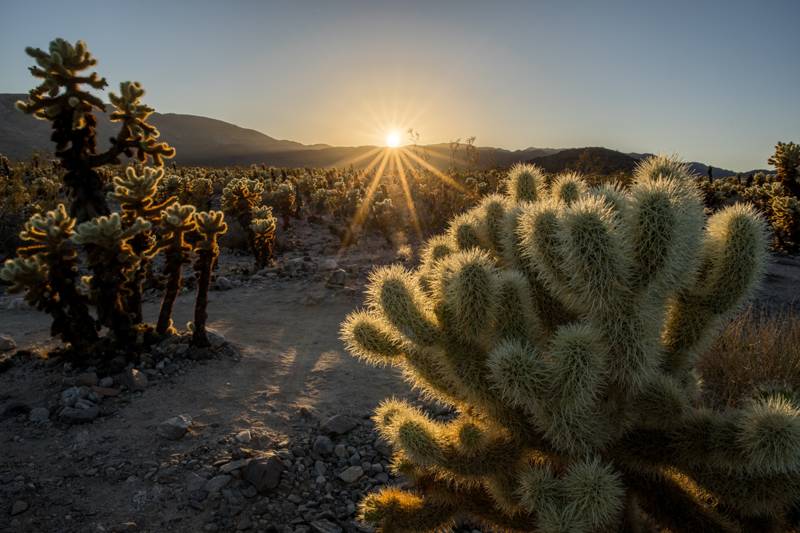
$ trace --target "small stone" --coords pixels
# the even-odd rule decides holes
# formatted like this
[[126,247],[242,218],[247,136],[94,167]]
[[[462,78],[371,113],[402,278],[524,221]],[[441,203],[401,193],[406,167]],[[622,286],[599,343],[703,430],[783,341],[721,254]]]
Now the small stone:
[[103,388],[108,388],[112,387],[114,383],[114,379],[109,376],[107,376],[100,379],[98,385]]
[[0,334],[0,352],[5,352],[13,350],[17,347],[16,343],[12,337],[8,335],[4,334]]
[[337,269],[332,272],[327,281],[327,285],[332,287],[339,286],[344,286],[346,282],[347,278],[347,272],[342,269]]
[[389,478],[388,474],[384,472],[381,472],[376,474],[373,478],[378,482],[382,484],[384,484],[388,483],[389,479]]
[[229,279],[220,275],[216,280],[214,286],[217,290],[224,291],[230,290],[234,288],[233,282]]
[[29,421],[36,423],[44,423],[49,421],[49,417],[50,413],[48,409],[44,407],[32,408],[29,414]]
[[148,380],[145,374],[134,368],[130,368],[123,374],[124,378],[124,382],[130,391],[142,391],[148,386]]
[[392,448],[390,444],[381,438],[377,438],[373,444],[373,448],[385,457],[392,457]]
[[77,401],[80,397],[80,390],[76,387],[71,387],[61,392],[60,401],[61,405],[69,407],[73,407]]
[[204,490],[210,494],[213,494],[218,492],[226,486],[228,485],[232,478],[230,475],[226,475],[222,474],[224,475],[219,475],[212,478],[207,481],[204,486]]
[[91,407],[82,409],[75,407],[64,407],[59,414],[60,419],[70,424],[77,424],[90,422],[99,416],[99,410],[96,405]]
[[328,437],[323,435],[319,435],[315,440],[313,444],[313,451],[320,455],[327,455],[331,454],[334,450],[334,446],[332,440]]
[[199,491],[204,489],[207,480],[194,472],[189,472],[186,477],[186,488],[188,492],[194,492]]
[[21,500],[16,500],[13,505],[10,514],[13,516],[18,515],[24,512],[28,509],[28,505],[25,501]]
[[320,427],[321,431],[330,435],[342,435],[347,433],[356,427],[359,424],[355,418],[345,415],[334,415],[323,422]]
[[80,374],[76,377],[75,384],[81,386],[92,387],[98,383],[98,378],[96,372],[89,372]]
[[160,423],[157,428],[157,432],[160,436],[170,440],[179,440],[185,435],[192,424],[192,418],[188,415],[182,414],[168,419]]
[[337,269],[338,263],[336,259],[332,258],[328,258],[320,261],[320,266],[321,270],[329,271]]
[[347,458],[348,456],[348,452],[346,446],[343,444],[337,444],[334,449],[334,454],[339,458]]
[[227,342],[226,338],[222,334],[215,330],[208,328],[207,331],[207,336],[212,348],[217,349],[226,344]]
[[117,388],[104,387],[94,386],[92,389],[93,393],[100,398],[105,397],[111,397],[118,396],[121,391]]
[[359,466],[353,466],[349,467],[339,474],[339,478],[348,483],[352,483],[356,481],[362,477],[363,473],[363,469]]
[[328,520],[323,519],[321,520],[317,520],[310,522],[311,530],[316,533],[342,533],[343,529]]
[[246,466],[250,462],[250,458],[248,458],[232,461],[219,468],[222,473],[229,473],[233,471],[238,470]]
[[238,442],[243,443],[250,443],[252,440],[252,436],[250,430],[242,430],[237,433],[235,437]]
[[271,490],[277,487],[280,481],[281,474],[285,467],[283,462],[275,455],[270,455],[265,457],[252,460],[242,471],[243,478],[252,485],[262,494]]

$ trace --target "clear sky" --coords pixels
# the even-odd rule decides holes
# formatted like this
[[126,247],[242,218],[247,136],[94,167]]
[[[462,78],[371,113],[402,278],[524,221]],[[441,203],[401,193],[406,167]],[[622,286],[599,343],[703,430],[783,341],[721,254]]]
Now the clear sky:
[[204,115],[262,131],[277,138],[342,145],[381,144],[388,129],[416,128],[424,143],[443,142],[475,134],[478,144],[509,148],[594,146],[601,145],[624,151],[679,153],[682,157],[736,170],[763,169],[776,141],[800,140],[800,0],[650,1],[589,0],[585,1],[472,2],[352,1],[232,1],[134,2],[30,1],[0,0],[0,92],[24,92],[33,86],[24,46],[45,47],[54,36],[85,40],[99,61],[98,70],[114,86],[126,79],[141,81],[147,90],[146,101],[160,111]]

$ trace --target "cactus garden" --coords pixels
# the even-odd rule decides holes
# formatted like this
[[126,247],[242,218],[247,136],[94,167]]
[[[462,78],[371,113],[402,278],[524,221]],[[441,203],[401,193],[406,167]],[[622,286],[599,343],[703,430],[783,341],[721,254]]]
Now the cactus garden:
[[[134,531],[300,533],[587,533],[800,532],[800,141],[791,87],[797,87],[792,42],[797,6],[774,6],[769,35],[736,53],[711,46],[761,19],[758,6],[727,6],[725,24],[707,6],[651,11],[672,28],[667,38],[645,12],[608,6],[613,22],[576,5],[451,9],[352,5],[211,4],[180,2],[150,7],[31,5],[14,0],[1,9],[19,22],[4,29],[0,118],[0,532],[111,532]],[[760,98],[729,83],[713,94],[667,73],[721,71],[728,60],[774,76]],[[699,15],[712,39],[678,54],[691,35],[674,33]],[[564,45],[562,25],[577,29],[579,48]]]

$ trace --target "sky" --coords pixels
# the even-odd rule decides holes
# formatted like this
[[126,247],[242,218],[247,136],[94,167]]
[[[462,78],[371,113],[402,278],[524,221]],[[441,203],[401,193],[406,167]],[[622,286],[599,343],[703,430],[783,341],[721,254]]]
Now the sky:
[[25,92],[35,85],[26,68],[33,63],[24,53],[25,46],[46,47],[51,38],[83,39],[98,60],[97,69],[114,89],[123,80],[139,80],[148,91],[144,101],[162,112],[188,113],[220,119],[282,139],[338,145],[382,144],[389,130],[416,129],[423,144],[476,136],[478,145],[508,148],[604,146],[627,152],[667,153],[733,170],[763,168],[777,141],[800,141],[800,0],[704,1],[447,1],[187,1],[0,1],[0,92]]

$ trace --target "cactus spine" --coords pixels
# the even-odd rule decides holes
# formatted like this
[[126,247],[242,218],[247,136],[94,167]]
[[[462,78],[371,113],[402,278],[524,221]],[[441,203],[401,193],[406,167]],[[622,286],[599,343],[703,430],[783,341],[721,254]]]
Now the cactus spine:
[[489,196],[476,208],[455,218],[447,234],[430,239],[418,271],[389,267],[378,270],[369,282],[367,310],[354,313],[342,324],[342,337],[350,353],[368,362],[399,366],[414,386],[458,411],[455,421],[440,424],[402,401],[384,401],[374,416],[380,434],[395,446],[394,469],[414,479],[416,490],[383,489],[361,503],[361,517],[389,531],[434,531],[465,515],[502,529],[552,532],[643,531],[654,521],[673,530],[702,531],[746,530],[757,524],[776,530],[788,527],[790,509],[800,504],[800,418],[797,406],[773,397],[734,412],[717,413],[697,406],[694,360],[759,282],[765,261],[765,226],[753,209],[738,204],[705,220],[700,196],[684,164],[661,156],[641,164],[628,191],[607,186],[591,188],[577,175],[559,176],[549,188],[537,167],[521,164],[510,171],[504,196]]

